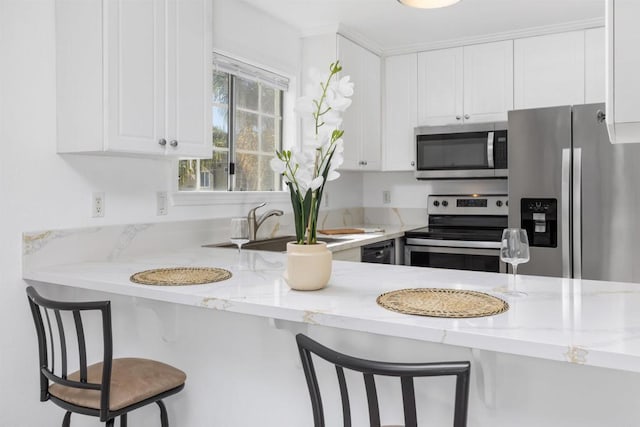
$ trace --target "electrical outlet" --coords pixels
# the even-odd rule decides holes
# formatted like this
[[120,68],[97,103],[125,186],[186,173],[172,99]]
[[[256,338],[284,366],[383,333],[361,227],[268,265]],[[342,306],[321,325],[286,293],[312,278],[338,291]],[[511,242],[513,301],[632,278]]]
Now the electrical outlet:
[[105,196],[104,192],[94,192],[92,194],[91,207],[92,217],[104,217],[105,211]]
[[156,194],[157,208],[156,215],[160,216],[165,215],[167,215],[168,211],[168,199],[167,192],[165,191],[158,191]]
[[391,196],[390,191],[386,190],[382,192],[383,199],[383,203],[386,204],[390,204],[391,202]]

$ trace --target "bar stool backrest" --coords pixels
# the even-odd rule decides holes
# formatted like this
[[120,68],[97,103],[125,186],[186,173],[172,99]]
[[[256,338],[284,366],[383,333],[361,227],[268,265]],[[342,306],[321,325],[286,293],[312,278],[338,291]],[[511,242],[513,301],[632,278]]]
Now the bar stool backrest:
[[325,427],[324,414],[319,385],[312,359],[313,354],[335,365],[341,397],[344,427],[351,427],[351,414],[347,384],[345,378],[345,369],[362,373],[364,381],[369,412],[370,427],[380,427],[380,418],[379,407],[374,375],[399,377],[401,382],[405,427],[417,427],[417,419],[414,384],[413,378],[419,377],[456,376],[456,388],[453,427],[466,427],[468,405],[470,366],[469,361],[433,363],[392,363],[361,359],[337,352],[324,346],[302,334],[298,334],[296,338],[311,399],[315,427]]
[[[40,401],[50,400],[49,387],[49,381],[65,386],[82,389],[97,390],[100,394],[100,419],[104,421],[109,418],[109,403],[112,361],[112,333],[110,301],[74,302],[62,302],[50,300],[40,296],[36,290],[30,286],[26,290],[35,325],[38,340],[40,375]],[[98,384],[87,382],[87,352],[82,313],[92,312],[98,312],[101,320],[103,336],[102,381]],[[69,360],[76,360],[75,355],[69,354],[74,350],[69,348],[70,334],[74,334],[77,345],[77,353],[78,367],[69,368]],[[68,379],[68,373],[79,371],[79,381]],[[55,361],[59,356],[58,365]]]

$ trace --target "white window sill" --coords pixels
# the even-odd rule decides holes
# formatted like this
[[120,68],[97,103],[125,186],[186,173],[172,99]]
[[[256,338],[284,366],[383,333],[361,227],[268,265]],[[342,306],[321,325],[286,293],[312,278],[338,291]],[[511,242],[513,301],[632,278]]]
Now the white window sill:
[[280,203],[290,202],[290,196],[288,191],[267,191],[263,192],[259,191],[244,192],[240,191],[235,192],[213,191],[195,191],[191,192],[187,191],[175,192],[171,195],[172,205],[177,206],[225,205],[237,205],[254,204],[263,202]]

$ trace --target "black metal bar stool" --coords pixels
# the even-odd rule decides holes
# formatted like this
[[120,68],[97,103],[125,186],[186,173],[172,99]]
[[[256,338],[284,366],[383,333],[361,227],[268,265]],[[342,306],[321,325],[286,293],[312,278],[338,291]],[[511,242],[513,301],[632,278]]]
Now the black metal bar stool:
[[[63,419],[62,426],[69,427],[72,412],[97,417],[109,427],[114,425],[115,418],[120,417],[120,426],[127,427],[127,412],[155,402],[160,407],[161,427],[169,427],[167,412],[161,399],[179,392],[184,388],[186,374],[180,370],[160,362],[137,358],[112,358],[112,334],[110,301],[82,302],[60,302],[44,298],[31,286],[26,290],[37,333],[39,351],[40,401],[50,400],[67,411]],[[87,365],[87,352],[83,322],[83,312],[87,316],[92,312],[99,312],[103,337],[103,354],[101,362]],[[65,334],[65,326],[75,329],[78,354],[78,370],[68,375],[68,352],[72,336]],[[56,357],[60,358],[56,366]]]
[[470,362],[416,363],[391,363],[360,359],[337,352],[324,346],[302,334],[298,334],[296,338],[311,399],[315,427],[325,427],[323,407],[319,386],[312,359],[312,353],[335,365],[341,395],[344,427],[351,427],[351,412],[344,368],[363,373],[369,413],[370,427],[380,427],[380,418],[379,407],[374,375],[400,377],[402,391],[405,427],[417,427],[417,416],[413,378],[417,377],[456,376],[456,386],[454,416],[453,427],[466,427],[468,403],[470,370]]

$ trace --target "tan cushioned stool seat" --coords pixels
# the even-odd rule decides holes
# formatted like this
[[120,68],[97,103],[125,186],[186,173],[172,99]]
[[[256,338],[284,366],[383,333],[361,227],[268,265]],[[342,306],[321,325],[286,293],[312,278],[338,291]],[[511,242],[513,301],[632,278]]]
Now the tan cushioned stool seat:
[[[113,411],[118,410],[164,392],[180,386],[186,382],[186,374],[182,371],[166,364],[152,360],[136,358],[120,358],[112,360],[112,371],[109,409]],[[78,406],[96,409],[100,409],[100,391],[82,389],[64,386],[59,384],[52,384],[49,388],[50,394],[60,399]],[[87,367],[87,379],[89,383],[101,384],[103,364],[97,363]],[[75,372],[67,376],[69,380],[79,381],[79,372]]]

